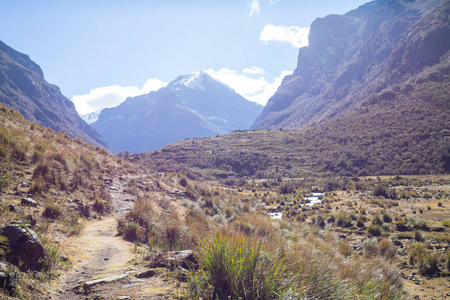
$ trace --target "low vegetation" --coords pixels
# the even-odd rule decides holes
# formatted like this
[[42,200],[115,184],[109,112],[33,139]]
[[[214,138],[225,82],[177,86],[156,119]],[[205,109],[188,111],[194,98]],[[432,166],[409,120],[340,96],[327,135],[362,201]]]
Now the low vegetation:
[[[142,259],[151,267],[161,254],[169,251],[192,250],[198,262],[190,268],[174,268],[167,271],[179,288],[178,298],[229,299],[373,299],[406,299],[421,292],[422,284],[409,285],[411,273],[439,287],[439,280],[450,274],[449,234],[448,217],[450,205],[450,177],[446,175],[400,176],[336,176],[328,177],[320,172],[301,177],[282,176],[275,165],[262,164],[262,170],[274,169],[268,173],[239,173],[248,175],[222,178],[224,168],[213,177],[200,170],[184,166],[186,173],[166,172],[155,173],[144,168],[140,169],[126,159],[112,156],[103,150],[27,121],[15,111],[1,107],[0,147],[2,168],[0,175],[0,227],[14,222],[32,229],[40,236],[47,254],[41,272],[31,273],[17,265],[11,266],[19,275],[18,289],[3,293],[2,297],[47,298],[49,292],[40,282],[56,280],[57,273],[71,267],[71,260],[54,240],[56,236],[68,238],[81,232],[86,221],[102,218],[112,212],[110,191],[113,181],[125,174],[132,178],[123,183],[124,193],[133,198],[134,206],[117,221],[117,231],[127,240],[134,243],[138,260]],[[1,242],[0,259],[7,262],[7,243]],[[22,205],[21,198],[30,198],[38,203],[36,207]],[[313,192],[320,192],[320,202],[312,205],[310,197]],[[271,212],[281,214],[281,219],[270,219]],[[276,132],[288,135],[292,132]]]

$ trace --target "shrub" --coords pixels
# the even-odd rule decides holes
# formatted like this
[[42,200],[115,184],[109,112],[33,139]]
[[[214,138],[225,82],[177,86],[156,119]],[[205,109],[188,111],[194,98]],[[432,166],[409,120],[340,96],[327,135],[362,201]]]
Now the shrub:
[[209,239],[205,239],[200,245],[198,254],[201,267],[200,271],[195,273],[190,273],[191,282],[189,288],[190,294],[190,298],[219,299],[273,299],[275,295],[282,295],[287,288],[288,281],[285,280],[285,275],[286,268],[283,257],[264,251],[261,241],[255,241],[249,238],[242,236],[229,236],[220,232],[215,234]]
[[439,272],[438,263],[438,254],[432,254],[426,253],[422,258],[419,263],[419,273],[424,276],[428,275],[432,275],[437,273]]
[[339,253],[345,256],[345,257],[349,257],[352,253],[352,249],[350,245],[346,242],[340,242],[339,245]]
[[381,227],[378,225],[371,225],[367,227],[367,232],[369,236],[381,236]]
[[102,214],[106,211],[106,205],[105,201],[102,200],[97,197],[96,197],[93,205],[92,206],[97,213]]
[[375,225],[381,225],[383,222],[378,214],[375,214],[372,219],[372,224]]
[[412,244],[409,253],[409,264],[413,266],[414,265],[422,260],[422,258],[425,254],[425,250],[423,244],[419,242]]
[[394,258],[395,252],[396,254],[396,249],[391,240],[387,238],[384,238],[380,240],[378,246],[379,250],[379,254],[384,257],[390,259],[390,258]]
[[377,240],[374,238],[370,238],[372,239],[367,239],[363,241],[362,246],[362,248],[367,256],[373,256],[377,255],[378,251],[378,249]]
[[442,207],[443,205],[441,201],[440,201],[437,203],[438,207]]
[[153,210],[149,201],[139,198],[135,203],[132,210],[128,211],[124,217],[118,220],[117,229],[119,234],[123,235],[125,239],[132,242],[137,241],[144,243],[147,241],[147,236],[152,233],[154,220],[153,216]]
[[284,181],[280,186],[279,190],[280,194],[290,194],[294,192],[296,187],[295,188],[295,183],[292,181]]
[[360,215],[357,219],[357,224],[355,225],[359,228],[363,228],[365,227],[364,220]]
[[47,218],[53,219],[57,219],[62,213],[61,208],[56,204],[50,204],[48,205],[47,205],[42,215]]
[[186,177],[182,177],[179,181],[179,184],[184,187],[186,187],[188,184],[187,179]]
[[422,232],[418,230],[414,230],[414,240],[419,241],[417,242],[421,242],[424,241],[424,237]]
[[373,188],[372,193],[373,196],[382,196],[386,198],[387,198],[387,188],[381,185],[378,185]]
[[0,170],[0,191],[1,191],[7,187],[9,186],[10,180],[10,173],[6,170]]
[[382,216],[383,220],[383,222],[389,223],[392,222],[393,218],[392,217],[389,213],[385,212],[384,212]]
[[54,246],[54,242],[53,244],[47,237],[40,237],[41,241],[45,251],[45,255],[42,261],[43,270],[47,271],[48,272],[50,271],[60,262],[59,257],[60,257],[59,250],[59,244],[58,246]]
[[403,218],[399,219],[395,222],[396,227],[398,231],[404,231],[408,230],[408,228],[406,220]]

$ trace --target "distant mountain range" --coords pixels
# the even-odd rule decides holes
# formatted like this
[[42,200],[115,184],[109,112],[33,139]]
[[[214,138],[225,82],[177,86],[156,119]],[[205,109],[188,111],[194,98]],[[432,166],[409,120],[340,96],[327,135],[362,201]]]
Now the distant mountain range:
[[251,126],[255,119],[262,111],[263,107],[247,100],[226,85],[214,79],[204,72],[180,76],[159,90],[145,95],[129,98],[117,107],[103,109],[92,126],[105,137],[111,147],[116,151],[129,151],[133,153],[155,150],[174,142],[188,138],[211,136],[222,134],[238,129],[247,129]]
[[304,128],[312,124],[320,123],[346,113],[358,107],[368,96],[402,83],[427,67],[440,62],[450,48],[450,29],[448,17],[449,1],[439,0],[404,1],[400,0],[375,0],[343,15],[331,15],[317,19],[310,25],[309,46],[300,49],[298,57],[297,67],[292,75],[285,77],[277,92],[269,100],[263,112],[254,123],[253,128],[259,129],[280,128]]
[[265,130],[240,131],[222,136],[183,141],[165,147],[158,151],[133,155],[131,159],[149,165],[157,170],[181,171],[192,176],[199,173],[222,178],[237,176],[250,176],[258,178],[276,177],[281,175],[289,177],[307,177],[311,175],[338,175],[349,176],[450,173],[450,1],[430,0],[426,1],[378,0],[362,6],[342,16],[333,15],[317,19],[310,27],[309,46],[299,49],[298,64],[292,76],[287,77],[255,122],[254,128]]
[[97,132],[78,116],[77,112],[73,103],[68,99],[62,95],[58,87],[49,83],[44,79],[44,75],[40,67],[27,56],[15,50],[0,41],[0,102],[7,105],[12,108],[17,110],[27,119],[53,129],[59,132],[65,132],[72,137],[78,137],[92,144],[108,147],[107,143]]

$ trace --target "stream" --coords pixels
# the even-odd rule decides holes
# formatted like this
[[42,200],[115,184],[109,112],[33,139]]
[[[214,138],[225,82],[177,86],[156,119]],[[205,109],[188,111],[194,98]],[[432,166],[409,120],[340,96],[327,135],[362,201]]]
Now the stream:
[[[307,202],[309,202],[304,205],[311,207],[316,204],[321,204],[322,202],[321,198],[324,196],[324,193],[318,192],[319,193],[315,192],[317,193],[312,193],[312,195],[304,197]],[[282,219],[282,212],[274,212],[269,214],[269,218],[277,220]]]

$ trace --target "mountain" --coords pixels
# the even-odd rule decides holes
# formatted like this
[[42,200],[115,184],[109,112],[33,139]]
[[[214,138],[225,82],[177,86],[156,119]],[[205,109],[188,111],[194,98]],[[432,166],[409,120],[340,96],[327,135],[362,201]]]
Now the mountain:
[[165,87],[159,90],[145,95],[129,98],[117,107],[102,110],[97,121],[91,125],[107,139],[110,146],[116,151],[129,151],[133,153],[155,150],[174,142],[188,138],[202,137],[223,134],[236,129],[245,129],[250,127],[254,120],[262,112],[262,106],[247,100],[222,83],[214,79],[204,72],[179,76]]
[[181,171],[191,175],[221,178],[232,177],[274,178],[280,176],[295,178],[313,175],[349,176],[450,173],[450,38],[450,1],[401,1],[392,0],[371,2],[343,16],[330,16],[315,21],[311,27],[310,46],[300,49],[298,66],[293,75],[286,78],[255,123],[255,128],[270,128],[247,131],[238,131],[222,136],[182,141],[165,147],[158,151],[133,155],[131,159],[150,166],[157,170]]
[[68,99],[62,95],[58,87],[48,83],[45,79],[41,68],[26,55],[18,52],[0,41],[0,102],[7,105],[12,108],[17,110],[26,118],[31,121],[53,129],[58,132],[64,132],[73,137],[78,137],[92,144],[108,147],[106,141],[91,127],[78,116],[74,104]]
[[96,111],[95,111],[91,113],[83,115],[81,117],[87,124],[91,124],[97,121],[100,113],[101,113],[101,109]]
[[318,18],[310,25],[309,46],[300,48],[297,67],[292,75],[285,78],[278,90],[269,100],[263,112],[254,123],[253,128],[261,129],[276,128],[303,128],[315,123],[320,123],[346,113],[355,108],[370,95],[404,82],[427,67],[438,63],[450,48],[450,28],[448,18],[449,1],[437,0],[419,0],[415,1],[397,0],[377,0],[366,4],[344,15],[330,15],[324,18]]

